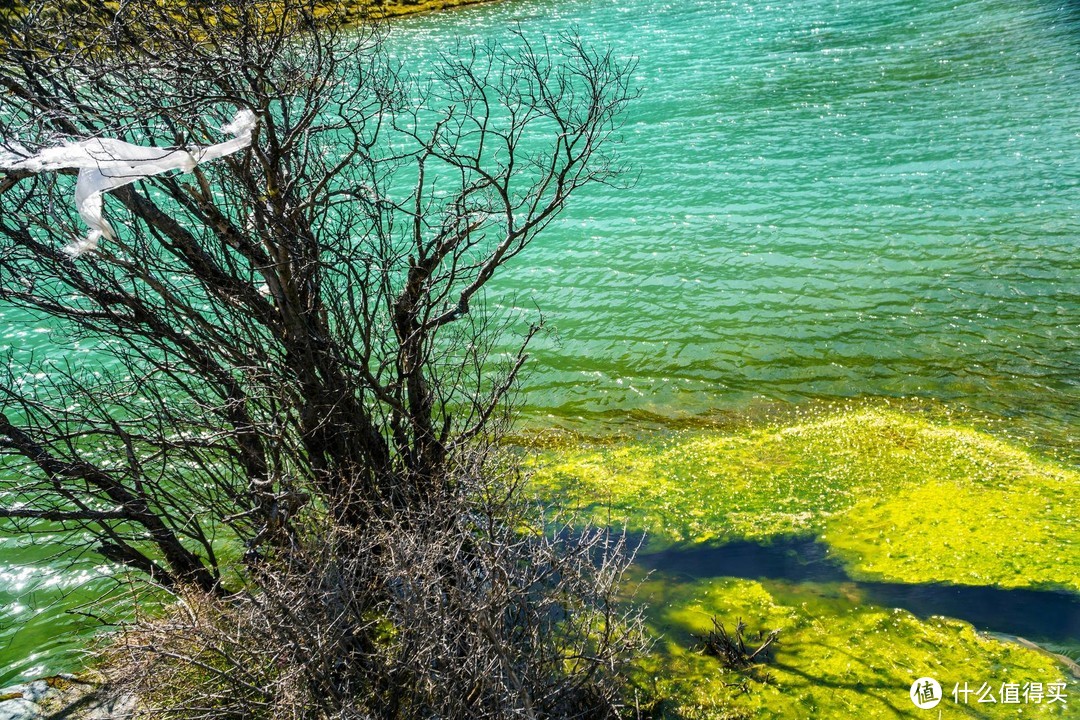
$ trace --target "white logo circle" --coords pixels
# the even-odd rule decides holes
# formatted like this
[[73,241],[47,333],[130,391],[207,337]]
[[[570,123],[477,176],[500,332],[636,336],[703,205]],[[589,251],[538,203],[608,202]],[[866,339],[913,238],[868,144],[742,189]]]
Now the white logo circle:
[[914,681],[911,686],[909,694],[912,702],[918,709],[929,709],[933,708],[939,704],[942,698],[942,690],[940,685],[935,679],[928,677],[923,677]]

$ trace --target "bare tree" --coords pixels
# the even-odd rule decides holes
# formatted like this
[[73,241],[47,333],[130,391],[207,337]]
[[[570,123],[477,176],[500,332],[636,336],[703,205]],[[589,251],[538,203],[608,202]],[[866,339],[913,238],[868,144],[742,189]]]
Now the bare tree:
[[[485,286],[588,184],[612,182],[620,173],[612,141],[631,93],[629,66],[569,35],[538,44],[515,32],[505,45],[451,47],[429,76],[411,76],[384,51],[385,27],[340,28],[341,10],[310,0],[173,3],[127,0],[112,11],[97,3],[69,3],[61,13],[44,2],[0,19],[0,150],[10,158],[31,158],[43,148],[101,138],[180,152],[221,142],[219,127],[244,110],[255,115],[249,146],[219,159],[145,177],[107,193],[104,211],[111,228],[95,249],[75,257],[63,249],[87,230],[72,198],[78,170],[43,172],[11,162],[0,179],[0,300],[49,322],[57,336],[94,346],[90,354],[11,359],[3,387],[0,439],[5,503],[0,515],[26,533],[47,526],[181,594],[194,592],[232,608],[277,600],[301,567],[312,569],[300,585],[349,576],[351,590],[332,601],[349,607],[324,616],[354,618],[348,649],[370,670],[387,652],[376,617],[405,628],[407,605],[464,591],[475,599],[508,582],[519,595],[499,606],[499,645],[524,628],[561,625],[525,612],[520,627],[505,621],[523,601],[575,574],[559,571],[525,581],[530,556],[564,546],[562,539],[508,554],[496,548],[517,547],[519,481],[495,469],[497,437],[509,421],[509,399],[539,321],[497,315],[484,305]],[[358,673],[335,671],[334,692],[371,715],[373,686],[357,694]],[[497,672],[512,687],[536,654],[524,652]],[[386,717],[432,715],[434,706],[400,702]],[[597,600],[611,600],[613,573],[599,574]],[[426,574],[422,592],[407,592],[409,568]],[[523,685],[517,692],[532,717],[544,712]],[[411,542],[428,556],[403,565],[402,548]],[[453,617],[479,633],[482,626],[464,610]],[[472,645],[442,648],[461,661]],[[370,559],[342,570],[340,558]],[[604,649],[586,675],[610,660]]]

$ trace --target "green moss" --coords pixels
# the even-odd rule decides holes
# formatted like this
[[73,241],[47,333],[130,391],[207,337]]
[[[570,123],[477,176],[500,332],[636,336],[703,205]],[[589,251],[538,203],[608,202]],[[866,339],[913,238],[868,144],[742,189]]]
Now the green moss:
[[584,512],[594,521],[647,532],[651,548],[686,542],[720,542],[739,539],[764,540],[785,535],[820,535],[858,576],[909,582],[943,582],[1010,587],[1063,586],[1080,591],[1080,525],[1073,510],[1080,505],[1080,473],[969,428],[934,422],[890,409],[872,408],[836,414],[807,422],[729,434],[702,432],[675,435],[652,441],[588,447],[557,447],[540,455],[534,481],[542,492]]
[[[729,579],[697,583],[674,583],[666,578],[654,578],[643,584],[641,593],[652,608],[652,621],[666,636],[660,648],[640,665],[638,681],[653,695],[668,698],[663,708],[669,716],[710,718],[769,717],[859,718],[938,717],[936,713],[917,711],[907,694],[914,679],[933,676],[944,688],[943,717],[1076,717],[1076,680],[1067,678],[1051,658],[1038,651],[980,636],[967,623],[941,618],[922,620],[905,611],[868,607],[846,597],[844,586],[836,586],[834,596],[811,596],[797,585]],[[730,627],[741,617],[751,629],[780,629],[780,644],[771,660],[752,674],[760,678],[769,673],[768,683],[748,678],[748,674],[725,669],[717,661],[693,651],[693,636],[707,631],[714,615]],[[1066,683],[1065,696],[1072,707],[1046,704],[996,705],[978,704],[973,694],[967,707],[952,700],[954,684],[976,689],[986,682],[999,694],[1002,683]]]

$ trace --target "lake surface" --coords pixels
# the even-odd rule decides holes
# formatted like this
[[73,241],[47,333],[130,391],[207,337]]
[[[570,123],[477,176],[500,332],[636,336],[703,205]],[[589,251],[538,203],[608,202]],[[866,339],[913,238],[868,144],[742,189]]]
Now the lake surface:
[[[623,133],[622,150],[638,177],[628,190],[592,189],[517,262],[493,293],[504,306],[540,307],[555,331],[536,343],[525,395],[525,422],[534,427],[562,426],[597,433],[856,397],[923,397],[1003,423],[1041,448],[1076,458],[1080,402],[1080,3],[1063,0],[975,0],[970,2],[863,0],[756,3],[680,0],[510,0],[396,23],[390,43],[420,69],[458,37],[498,38],[517,23],[529,35],[572,29],[638,63],[635,80],[642,90]],[[0,685],[77,664],[74,640],[60,633],[79,624],[65,610],[87,596],[88,570],[65,571],[42,549],[18,549],[8,538],[0,546]],[[25,318],[0,308],[0,345],[49,351],[51,337]]]
[[571,424],[680,418],[753,404],[868,395],[933,397],[1004,417],[1022,415],[1028,428],[1067,442],[1076,425],[1080,366],[1080,3],[1059,0],[891,2],[887,0],[755,2],[618,0],[515,1],[402,22],[397,39],[421,65],[460,34],[489,39],[520,22],[527,33],[572,29],[639,62],[636,80],[642,92],[624,133],[623,154],[641,176],[628,192],[598,188],[575,204],[562,222],[522,256],[502,288],[523,307],[535,300],[559,335],[539,343],[532,366],[528,410],[542,420]]

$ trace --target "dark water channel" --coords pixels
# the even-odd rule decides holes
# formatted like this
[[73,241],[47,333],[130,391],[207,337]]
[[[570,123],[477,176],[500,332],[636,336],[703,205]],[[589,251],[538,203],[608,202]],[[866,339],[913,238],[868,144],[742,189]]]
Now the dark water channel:
[[1058,644],[1080,643],[1080,596],[1066,591],[1017,589],[1007,589],[985,586],[962,586],[943,584],[910,584],[854,580],[839,562],[829,555],[826,547],[811,538],[780,539],[770,544],[739,541],[717,546],[680,547],[638,556],[637,563],[646,569],[659,571],[677,581],[680,575],[696,580],[718,577],[733,577],[757,580],[780,580],[810,585],[851,584],[868,604],[905,609],[922,618],[938,615],[965,620],[980,630],[1019,636],[1035,641],[1048,641]]

